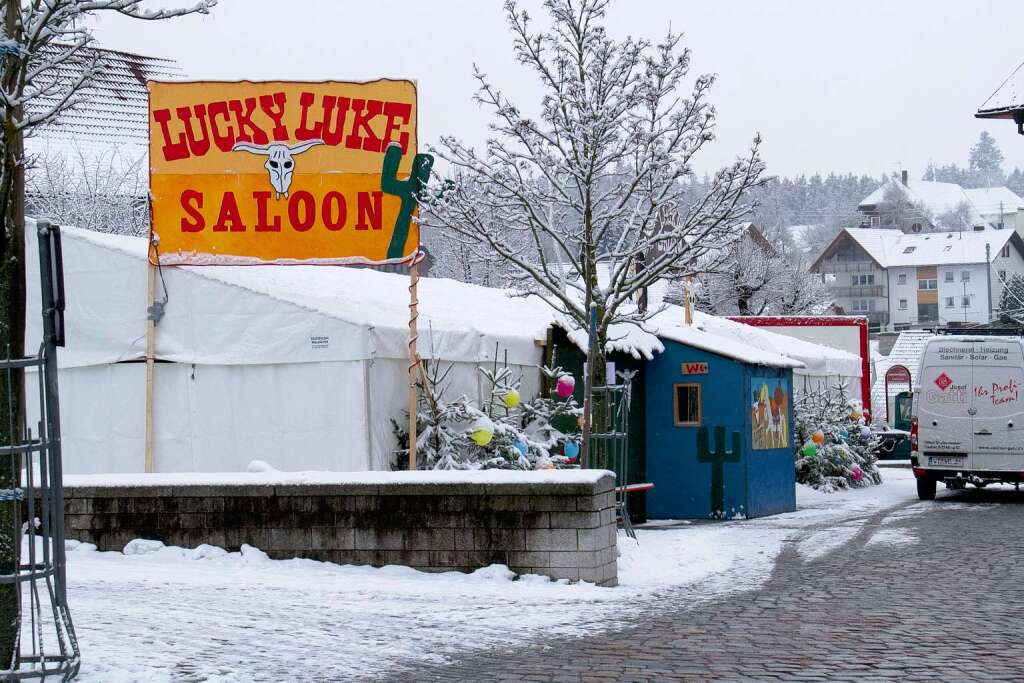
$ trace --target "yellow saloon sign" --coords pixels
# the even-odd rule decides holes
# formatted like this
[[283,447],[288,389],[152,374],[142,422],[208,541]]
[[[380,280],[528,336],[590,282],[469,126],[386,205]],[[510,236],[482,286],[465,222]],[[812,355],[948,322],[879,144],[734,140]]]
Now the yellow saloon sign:
[[158,239],[159,263],[166,265],[297,263],[328,264],[398,262],[414,256],[419,244],[418,226],[408,219],[415,208],[409,196],[403,198],[398,190],[411,175],[417,147],[416,85],[410,81],[379,80],[370,82],[149,82],[151,230]]

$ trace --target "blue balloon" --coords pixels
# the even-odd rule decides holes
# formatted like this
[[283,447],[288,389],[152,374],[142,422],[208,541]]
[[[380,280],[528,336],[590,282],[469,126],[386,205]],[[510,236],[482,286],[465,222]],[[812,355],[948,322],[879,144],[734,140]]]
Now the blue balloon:
[[515,448],[519,451],[521,455],[526,456],[528,451],[528,446],[526,442],[518,438],[513,444]]
[[564,444],[564,454],[568,459],[573,460],[577,458],[580,452],[580,446],[577,442],[569,441]]
[[849,437],[849,433],[847,429],[844,428],[840,428],[839,432],[839,436],[843,439],[847,439]]

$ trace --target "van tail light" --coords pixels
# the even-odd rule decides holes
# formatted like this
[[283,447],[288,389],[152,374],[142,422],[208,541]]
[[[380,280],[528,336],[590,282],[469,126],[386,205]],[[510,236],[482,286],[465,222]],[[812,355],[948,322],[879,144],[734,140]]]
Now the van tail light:
[[910,449],[913,453],[918,451],[918,419],[915,415],[911,420],[910,441]]
[[925,476],[926,472],[924,468],[917,467],[913,467],[912,469],[915,477],[918,478]]

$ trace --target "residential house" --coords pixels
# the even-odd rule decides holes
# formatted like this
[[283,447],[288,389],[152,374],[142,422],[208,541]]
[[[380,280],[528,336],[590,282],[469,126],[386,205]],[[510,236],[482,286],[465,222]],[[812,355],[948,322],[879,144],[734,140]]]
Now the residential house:
[[[893,228],[912,233],[952,230],[978,230],[997,226],[979,212],[968,193],[958,184],[941,182],[914,180],[909,179],[907,171],[903,171],[900,178],[888,177],[879,188],[863,199],[858,206],[858,210],[863,216],[861,227]],[[1015,213],[1018,206],[1024,206],[1024,201],[1018,197],[1012,202]],[[997,188],[1012,194],[1007,188]]]
[[1014,272],[1024,273],[1024,242],[1015,230],[1002,230],[909,234],[902,231],[858,228],[844,230],[820,253],[810,270],[830,276],[836,312],[867,316],[872,326],[902,329],[917,325],[935,326],[953,323],[985,323],[992,319],[1007,278]]

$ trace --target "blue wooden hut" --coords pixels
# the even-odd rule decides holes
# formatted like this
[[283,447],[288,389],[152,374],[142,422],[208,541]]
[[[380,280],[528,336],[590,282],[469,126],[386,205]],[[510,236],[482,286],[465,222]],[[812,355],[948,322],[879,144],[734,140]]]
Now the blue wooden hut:
[[661,519],[757,517],[795,510],[795,485],[792,398],[792,369],[803,363],[744,343],[742,325],[734,334],[717,334],[696,326],[675,326],[667,334],[664,327],[658,334],[666,349],[647,362],[645,370],[646,475],[656,486],[647,496],[647,518]]

